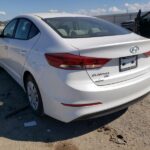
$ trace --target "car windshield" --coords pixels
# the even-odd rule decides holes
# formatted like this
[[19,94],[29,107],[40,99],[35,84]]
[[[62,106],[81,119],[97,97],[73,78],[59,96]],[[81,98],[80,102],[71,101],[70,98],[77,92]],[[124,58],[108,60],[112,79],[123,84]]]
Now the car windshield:
[[43,20],[51,27],[61,36],[65,38],[83,38],[98,37],[107,36],[122,35],[130,33],[128,30],[124,29],[123,28],[108,22],[103,20],[94,18],[86,17],[60,17],[56,18],[48,18]]

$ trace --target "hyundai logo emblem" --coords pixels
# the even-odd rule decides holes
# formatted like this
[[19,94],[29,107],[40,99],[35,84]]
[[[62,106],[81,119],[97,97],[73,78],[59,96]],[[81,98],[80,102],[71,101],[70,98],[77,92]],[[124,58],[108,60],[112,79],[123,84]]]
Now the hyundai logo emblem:
[[137,52],[138,52],[140,48],[137,46],[135,46],[131,48],[130,51],[132,54],[137,54]]

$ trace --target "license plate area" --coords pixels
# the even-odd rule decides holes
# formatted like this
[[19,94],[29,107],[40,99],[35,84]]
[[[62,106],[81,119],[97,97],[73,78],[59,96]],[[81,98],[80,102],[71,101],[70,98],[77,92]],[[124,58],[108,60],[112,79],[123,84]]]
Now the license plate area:
[[122,72],[127,71],[132,69],[137,68],[138,64],[138,56],[129,56],[127,57],[119,58],[119,71]]

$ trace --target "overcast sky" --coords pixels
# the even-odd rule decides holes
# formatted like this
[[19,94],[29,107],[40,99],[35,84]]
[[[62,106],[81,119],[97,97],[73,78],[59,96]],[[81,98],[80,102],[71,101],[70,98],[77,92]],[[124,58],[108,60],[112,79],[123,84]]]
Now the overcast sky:
[[150,0],[88,0],[40,0],[0,0],[0,20],[7,20],[12,18],[17,15],[26,13],[39,12],[49,12],[47,11],[54,12],[67,12],[85,14],[90,15],[94,15],[111,14],[129,12],[135,12],[141,9],[144,11],[150,10]]

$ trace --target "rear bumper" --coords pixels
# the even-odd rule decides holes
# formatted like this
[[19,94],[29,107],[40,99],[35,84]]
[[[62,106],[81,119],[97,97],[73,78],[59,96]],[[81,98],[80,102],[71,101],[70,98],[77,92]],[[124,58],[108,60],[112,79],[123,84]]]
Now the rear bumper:
[[[47,75],[47,74],[42,73],[46,76],[39,81],[39,85],[43,101],[44,108],[45,114],[46,114],[54,118],[64,122],[70,122],[79,118],[92,115],[92,117],[94,113],[94,116],[98,114],[98,116],[102,116],[125,108],[132,104],[134,100],[146,94],[150,91],[150,73],[148,73],[144,75],[134,79],[124,82],[107,86],[97,86],[90,80],[86,80],[88,81],[83,83],[82,85],[83,81],[79,82],[78,83],[78,84],[73,83],[74,80],[69,81],[67,80],[63,81],[59,78],[56,79],[58,80],[50,80],[50,79]],[[103,104],[93,106],[81,107],[70,107],[62,105],[62,103],[69,104],[75,104],[94,103],[98,103],[96,102],[100,102]]]
[[125,109],[139,101],[145,96],[148,94],[146,94],[142,96],[141,97],[134,100],[130,102],[124,104],[117,107],[113,108],[103,111],[98,112],[96,113],[88,114],[84,116],[78,118],[75,120],[80,120],[91,119],[100,117],[114,113],[122,110]]

